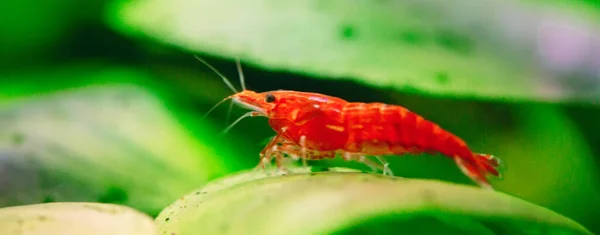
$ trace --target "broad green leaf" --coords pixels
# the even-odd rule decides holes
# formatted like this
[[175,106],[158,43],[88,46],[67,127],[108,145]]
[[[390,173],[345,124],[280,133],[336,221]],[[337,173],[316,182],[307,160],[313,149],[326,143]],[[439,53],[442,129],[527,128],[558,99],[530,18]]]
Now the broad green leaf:
[[284,1],[270,0],[252,1],[130,0],[116,1],[106,17],[113,27],[130,36],[150,39],[195,52],[204,52],[228,58],[239,57],[248,63],[274,70],[285,70],[326,78],[349,78],[376,86],[391,87],[402,91],[444,96],[454,96],[509,100],[517,99],[563,101],[574,100],[587,102],[600,100],[600,75],[595,65],[600,57],[598,34],[597,15],[589,13],[584,16],[575,15],[572,11],[561,11],[559,7],[551,7],[518,1],[437,0],[421,1],[416,0],[404,1]]
[[599,169],[592,150],[584,137],[569,117],[559,108],[547,105],[529,105],[520,105],[514,110],[520,127],[519,129],[506,133],[492,135],[486,140],[499,144],[490,147],[490,150],[504,157],[505,161],[511,163],[504,179],[495,184],[518,196],[556,210],[589,226],[596,224],[594,217],[600,216],[600,212],[596,208],[600,208],[600,189],[596,186],[600,184]]
[[[0,104],[0,175],[0,206],[36,203],[44,201],[92,201],[125,204],[148,213],[156,214],[176,198],[211,179],[222,175],[236,168],[236,161],[231,161],[230,152],[217,147],[219,143],[212,136],[217,132],[201,124],[201,120],[193,120],[196,124],[186,125],[182,109],[159,92],[141,85],[149,76],[124,69],[109,69],[100,66],[87,68],[94,72],[92,77],[88,74],[70,73],[45,74],[44,78],[67,86],[69,79],[78,80],[79,86],[64,90],[58,87],[52,91],[36,91],[44,82],[33,83],[34,87],[17,82],[18,76],[12,77],[14,82],[1,88],[6,93],[21,94],[18,98],[5,99]],[[201,127],[201,131],[192,129]]]
[[216,180],[197,190],[184,196],[160,213],[155,221],[161,233],[186,235],[195,234],[330,234],[357,229],[366,222],[381,220],[388,220],[387,233],[400,230],[404,233],[411,233],[422,229],[446,234],[592,234],[577,223],[552,211],[503,193],[485,190],[479,188],[430,180],[405,179],[357,172],[343,169],[333,169],[328,172],[310,172],[305,168],[292,168],[292,175],[275,174],[269,176],[262,172],[244,172]]
[[157,228],[150,217],[133,209],[119,205],[96,203],[48,203],[40,204],[0,208],[0,234],[41,235],[98,235],[102,234],[121,235],[158,235]]

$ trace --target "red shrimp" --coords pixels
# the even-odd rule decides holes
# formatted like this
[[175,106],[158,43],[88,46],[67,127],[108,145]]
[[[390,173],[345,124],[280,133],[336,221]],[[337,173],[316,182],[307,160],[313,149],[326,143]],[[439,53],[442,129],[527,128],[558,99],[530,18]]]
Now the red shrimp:
[[[243,90],[238,93],[224,76],[219,73],[207,63],[197,58],[219,74],[235,93],[218,103],[231,99],[236,103],[251,110],[230,125],[228,129],[246,116],[262,116],[268,118],[268,123],[277,134],[261,152],[259,166],[264,166],[275,154],[277,164],[281,170],[281,161],[284,153],[307,160],[315,160],[335,157],[340,155],[346,160],[358,160],[372,167],[383,170],[384,174],[392,174],[387,162],[381,157],[384,155],[395,155],[429,153],[439,153],[453,159],[462,172],[480,186],[487,189],[493,189],[488,180],[489,176],[500,177],[503,164],[500,159],[488,154],[473,153],[463,140],[448,131],[401,106],[381,103],[368,103],[348,102],[342,99],[317,93],[282,90],[263,92],[259,93],[245,89],[244,81],[239,61],[236,60]],[[368,160],[366,156],[375,156],[379,163]]]

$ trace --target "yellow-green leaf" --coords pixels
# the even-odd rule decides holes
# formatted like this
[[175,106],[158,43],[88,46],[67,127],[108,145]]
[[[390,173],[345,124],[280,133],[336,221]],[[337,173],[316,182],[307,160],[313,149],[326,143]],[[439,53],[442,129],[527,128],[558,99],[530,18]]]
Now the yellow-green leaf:
[[0,234],[39,235],[98,235],[102,234],[121,235],[158,235],[158,230],[150,217],[133,209],[123,206],[109,204],[93,203],[81,203],[68,202],[64,203],[52,203],[0,208]]
[[245,172],[215,181],[181,198],[163,211],[155,220],[161,233],[182,235],[201,234],[327,234],[344,232],[360,229],[366,223],[379,220],[385,220],[388,227],[378,229],[412,234],[417,231],[425,231],[449,234],[491,234],[495,233],[512,234],[592,234],[577,223],[552,211],[504,193],[485,190],[475,187],[428,180],[405,179],[345,170],[309,173],[306,168],[292,169],[293,174],[268,176],[261,172]]

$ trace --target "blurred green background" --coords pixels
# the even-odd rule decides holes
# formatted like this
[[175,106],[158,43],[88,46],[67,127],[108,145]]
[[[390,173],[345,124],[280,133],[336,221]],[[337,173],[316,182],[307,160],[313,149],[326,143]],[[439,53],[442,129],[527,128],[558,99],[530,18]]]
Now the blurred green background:
[[[179,197],[211,179],[255,166],[265,140],[274,134],[263,117],[243,120],[224,137],[218,135],[227,125],[227,104],[220,107],[206,118],[201,118],[211,107],[231,92],[218,76],[192,57],[197,54],[206,59],[239,86],[234,58],[242,58],[248,89],[259,91],[282,89],[317,92],[353,101],[390,103],[404,106],[463,138],[475,151],[495,154],[507,164],[505,178],[492,183],[497,189],[549,208],[581,223],[595,233],[600,233],[597,219],[600,215],[600,39],[600,1],[512,1],[487,5],[476,1],[333,1],[281,2],[272,0],[212,2],[177,0],[99,1],[56,0],[52,1],[9,0],[0,3],[0,188],[0,206],[56,201],[96,201],[126,204],[153,215]],[[388,156],[394,174],[405,177],[430,178],[470,184],[450,160],[441,156]],[[337,159],[310,163],[314,165],[341,166],[368,169],[359,164]],[[234,106],[229,122],[246,111]]]

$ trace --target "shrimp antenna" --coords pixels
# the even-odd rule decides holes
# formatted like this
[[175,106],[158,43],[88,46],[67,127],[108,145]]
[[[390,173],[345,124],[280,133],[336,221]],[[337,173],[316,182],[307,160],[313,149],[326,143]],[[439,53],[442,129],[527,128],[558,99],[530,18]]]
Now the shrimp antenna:
[[255,111],[251,111],[246,113],[241,116],[227,127],[221,134],[224,135],[230,130],[239,122],[243,119],[250,116],[254,115]]
[[232,98],[230,97],[232,96],[229,96],[220,101],[211,108],[203,117],[204,118],[206,118],[208,115],[209,114],[216,108],[221,104],[226,101]]
[[233,108],[234,102],[230,102],[230,105],[229,105],[227,114],[225,122],[227,123],[225,124],[228,124],[230,119],[231,113]]
[[242,69],[240,59],[236,57],[236,64],[239,76],[239,79],[241,84],[242,90],[246,90],[245,81],[245,80]]
[[222,78],[222,79],[226,84],[234,93],[238,93],[238,92],[228,79],[216,69],[207,62],[195,55],[194,56],[195,58],[208,67],[219,76]]

